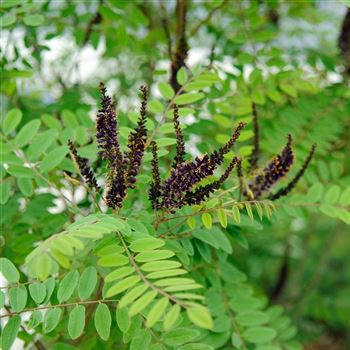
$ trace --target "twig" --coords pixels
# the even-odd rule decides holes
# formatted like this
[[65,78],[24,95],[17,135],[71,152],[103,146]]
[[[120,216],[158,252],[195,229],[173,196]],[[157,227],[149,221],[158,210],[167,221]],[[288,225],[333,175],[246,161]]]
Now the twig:
[[83,301],[79,301],[68,303],[59,304],[53,305],[49,305],[31,308],[28,308],[18,312],[10,312],[6,314],[0,316],[0,318],[4,318],[9,317],[11,316],[33,311],[38,310],[50,309],[58,307],[66,307],[78,305],[85,305],[101,303],[109,303],[116,302],[120,301],[116,299],[106,300],[103,299],[99,300]]
[[186,60],[189,50],[186,38],[186,26],[187,4],[187,0],[177,0],[176,10],[177,20],[177,26],[176,30],[177,40],[177,44],[176,51],[172,54],[171,59],[171,72],[169,82],[175,92],[177,92],[181,89],[181,85],[177,82],[177,73],[181,68],[186,66],[185,60]]
[[253,119],[253,130],[254,134],[253,143],[253,150],[251,156],[249,160],[250,166],[250,171],[255,170],[258,166],[259,155],[260,151],[259,138],[259,131],[258,116],[255,102],[252,103]]
[[224,7],[228,2],[228,0],[223,0],[221,4],[213,8],[212,9],[208,14],[207,17],[202,20],[190,31],[190,35],[191,37],[194,36],[203,25],[208,23],[216,12]]

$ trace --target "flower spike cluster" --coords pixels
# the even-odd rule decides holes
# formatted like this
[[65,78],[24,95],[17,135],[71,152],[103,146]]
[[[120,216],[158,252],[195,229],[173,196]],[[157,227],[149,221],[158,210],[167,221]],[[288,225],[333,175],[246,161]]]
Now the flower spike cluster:
[[[100,156],[107,161],[108,172],[106,178],[106,190],[105,201],[109,208],[121,208],[124,200],[127,194],[127,188],[133,188],[136,181],[136,177],[140,169],[142,159],[144,154],[147,135],[147,130],[146,126],[147,114],[146,110],[148,93],[146,86],[141,86],[142,99],[139,119],[136,127],[129,137],[128,144],[128,151],[124,153],[121,152],[118,136],[118,125],[115,105],[112,101],[111,97],[107,95],[107,91],[103,83],[100,84],[101,104],[101,108],[98,110],[96,122],[96,135]],[[92,172],[87,166],[87,160],[78,156],[72,142],[68,143],[72,156],[78,165],[80,171],[86,182],[90,183],[97,189],[97,184]]]
[[311,148],[308,155],[299,171],[298,172],[293,179],[289,182],[287,186],[284,187],[279,190],[274,194],[269,197],[269,199],[274,200],[278,199],[281,197],[285,196],[289,193],[291,192],[305,172],[314,155],[317,146],[314,143]]
[[147,105],[148,92],[146,86],[141,86],[140,90],[142,94],[142,98],[140,110],[140,116],[138,120],[137,125],[134,131],[130,133],[128,141],[128,145],[129,151],[125,154],[125,158],[127,166],[126,183],[129,188],[133,188],[136,181],[136,175],[138,174],[141,164],[142,159],[145,149],[145,145],[147,138],[147,127],[146,129],[147,111],[146,109]]
[[173,165],[173,168],[175,168],[179,165],[184,162],[185,150],[184,138],[182,130],[180,127],[179,116],[178,108],[177,105],[174,105],[173,120],[175,130],[176,134],[176,139],[177,143],[176,148],[176,154]]
[[253,182],[249,184],[249,189],[253,195],[254,199],[258,199],[262,194],[264,192],[268,190],[279,180],[287,174],[294,161],[294,155],[291,146],[292,142],[292,138],[290,134],[287,137],[287,143],[281,152],[274,157],[263,170],[263,174],[256,176]]
[[93,188],[97,191],[101,190],[97,183],[96,178],[94,174],[92,169],[89,167],[87,159],[82,157],[78,155],[77,150],[75,146],[71,140],[68,140],[68,146],[73,160],[77,166],[82,177],[84,181],[89,187]]
[[220,188],[222,184],[226,181],[234,168],[238,163],[240,161],[238,157],[234,157],[231,161],[228,167],[219,179],[220,180],[214,181],[214,182],[204,186],[200,186],[193,191],[186,194],[186,203],[190,205],[196,205],[200,204],[203,200],[207,199],[210,195]]
[[[152,163],[153,183],[149,195],[153,208],[158,209],[163,209],[172,210],[176,208],[180,208],[185,205],[191,205],[195,203],[199,203],[204,200],[225,181],[236,163],[237,159],[232,161],[227,171],[217,182],[208,187],[205,186],[194,191],[194,188],[197,184],[206,178],[214,174],[214,171],[224,162],[224,155],[228,153],[238,138],[241,130],[246,124],[240,123],[227,143],[218,150],[209,155],[207,154],[201,157],[196,157],[193,161],[183,162],[178,162],[179,159],[183,159],[183,153],[184,148],[178,146],[182,143],[178,141],[177,153],[175,157],[175,163],[176,167],[172,168],[169,178],[160,183],[159,178],[159,170],[157,152],[156,148],[153,149],[153,159]],[[180,134],[178,132],[179,127],[177,117],[173,118],[178,139]],[[180,150],[181,154],[178,153]]]

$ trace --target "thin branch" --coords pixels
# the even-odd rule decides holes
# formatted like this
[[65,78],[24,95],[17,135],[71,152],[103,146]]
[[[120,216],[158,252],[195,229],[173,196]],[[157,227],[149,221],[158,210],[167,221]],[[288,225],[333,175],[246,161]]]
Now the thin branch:
[[143,282],[145,284],[158,293],[184,308],[187,308],[187,304],[179,300],[170,294],[157,287],[144,276],[144,275],[137,264],[129,250],[129,249],[124,240],[120,232],[117,232],[117,236],[121,242],[130,262],[133,267],[140,278]]
[[350,76],[350,8],[348,8],[347,12],[343,20],[338,39],[338,46],[342,54],[344,61],[345,69],[345,73]]
[[228,0],[223,0],[221,4],[211,9],[211,10],[206,17],[202,20],[194,27],[192,29],[190,32],[190,37],[194,36],[199,30],[202,26],[208,23],[216,12],[224,7],[228,2]]
[[172,57],[172,41],[170,32],[170,28],[168,15],[163,3],[161,2],[160,1],[161,17],[161,21],[164,32],[167,42],[167,49],[170,60]]
[[[89,21],[84,34],[83,45],[84,46],[86,45],[90,38],[93,30],[93,27],[97,24],[101,23],[102,21],[102,16],[98,10],[97,10],[95,14]],[[98,5],[102,5],[103,1],[104,0],[100,0]]]
[[58,307],[66,307],[78,305],[85,305],[102,303],[106,303],[119,302],[119,300],[115,299],[108,300],[102,299],[100,300],[80,301],[73,302],[69,303],[65,303],[53,305],[49,305],[30,308],[28,308],[18,312],[10,312],[6,314],[0,316],[0,319],[20,314],[37,310],[41,310],[50,309]]
[[187,58],[189,48],[188,47],[186,36],[186,26],[187,4],[188,4],[187,0],[177,0],[176,10],[177,22],[176,34],[177,36],[177,44],[176,51],[172,54],[171,59],[171,72],[169,82],[175,92],[177,92],[181,89],[181,85],[177,82],[177,72],[183,67],[187,67],[185,62]]
[[250,171],[254,170],[258,167],[258,163],[260,151],[259,137],[259,131],[258,116],[255,102],[252,103],[253,119],[253,130],[254,134],[253,143],[253,150],[251,156],[249,160],[250,166]]

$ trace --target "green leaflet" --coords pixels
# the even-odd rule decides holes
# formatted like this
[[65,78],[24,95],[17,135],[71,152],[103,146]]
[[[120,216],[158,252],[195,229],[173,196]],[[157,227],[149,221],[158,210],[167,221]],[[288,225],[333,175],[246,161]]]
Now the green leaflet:
[[196,238],[202,241],[203,242],[208,244],[217,249],[221,249],[230,254],[232,253],[232,248],[230,243],[228,239],[222,231],[216,226],[211,229],[212,230],[195,229],[192,234]]
[[111,321],[111,315],[108,307],[106,304],[100,303],[97,307],[95,312],[94,319],[95,328],[98,334],[101,338],[101,339],[106,340],[108,339],[110,334]]
[[62,310],[60,307],[56,307],[46,311],[45,316],[44,314],[43,327],[44,333],[48,333],[55,329],[58,324],[59,323],[62,312]]
[[33,329],[38,326],[41,322],[43,317],[41,311],[39,310],[34,310],[31,315],[29,321],[27,325],[29,329]]
[[105,267],[114,267],[126,265],[129,261],[129,259],[125,256],[121,254],[113,253],[112,254],[105,256],[101,257],[98,262],[99,265]]
[[212,217],[209,212],[208,214],[207,212],[205,213],[203,213],[201,217],[202,222],[205,227],[205,228],[210,229],[211,229],[212,225]]
[[119,308],[123,308],[132,302],[145,292],[145,291],[150,287],[145,284],[141,284],[141,285],[136,286],[126,293],[121,299],[119,303]]
[[0,272],[2,273],[9,283],[15,283],[19,281],[20,276],[18,271],[14,264],[8,259],[6,258],[0,258]]
[[44,284],[42,283],[35,283],[29,285],[29,291],[32,298],[37,304],[39,304],[43,302],[46,296],[46,288]]
[[171,308],[167,313],[164,320],[163,327],[164,325],[164,330],[166,331],[170,329],[174,326],[180,315],[181,308],[180,307],[178,304],[174,304]]
[[19,124],[22,118],[22,111],[16,108],[15,109],[11,109],[7,114],[2,123],[2,128],[5,135],[7,135],[11,132],[14,131]]
[[8,322],[3,329],[1,339],[1,344],[2,350],[10,350],[12,345],[14,342],[17,336],[19,329],[21,321],[21,320],[20,316],[16,315],[11,317],[10,318]]
[[85,323],[85,307],[82,305],[76,305],[72,310],[69,315],[68,324],[68,332],[71,338],[74,339],[78,338],[82,333],[84,329]]
[[141,329],[143,330],[137,330],[135,334],[132,339],[129,350],[141,350],[148,349],[152,339],[152,337],[149,331],[145,329]]
[[89,298],[93,292],[96,286],[97,282],[97,272],[95,268],[96,267],[90,266],[85,269],[81,275],[78,286],[78,293],[79,297],[81,300],[85,300]]
[[50,129],[36,135],[32,141],[28,148],[28,150],[26,153],[29,160],[33,161],[39,158],[41,154],[43,154],[52,144],[54,142],[57,135],[57,130],[53,129]]
[[156,291],[149,291],[133,303],[129,310],[129,315],[132,316],[133,316],[140,312],[150,304],[153,299],[157,296],[158,292]]
[[78,283],[79,275],[78,271],[70,271],[63,279],[59,285],[58,291],[57,294],[58,301],[61,303],[68,300],[72,295],[75,290]]
[[5,295],[1,290],[0,292],[0,309],[2,309],[5,304]]
[[11,307],[15,312],[19,312],[21,311],[25,308],[27,301],[27,294],[28,296],[27,290],[25,286],[20,286],[16,287],[10,288],[9,293],[9,302]]
[[165,297],[157,301],[150,311],[146,317],[148,327],[152,327],[162,316],[169,303],[169,302],[168,298]]
[[152,272],[146,275],[147,278],[152,279],[158,279],[158,278],[174,276],[185,274],[187,273],[187,271],[183,269],[172,269],[168,270],[164,270],[160,271]]
[[205,344],[201,343],[189,343],[184,345],[180,347],[179,346],[179,350],[213,350],[214,348],[210,345]]
[[243,337],[250,342],[255,343],[264,343],[272,340],[276,337],[277,333],[273,328],[267,327],[251,327],[253,328],[249,328],[243,333]]
[[162,247],[165,243],[163,240],[154,238],[142,238],[134,241],[130,244],[129,248],[134,252],[141,252],[156,249]]
[[238,314],[236,318],[237,323],[238,323],[243,326],[259,326],[257,325],[265,324],[269,319],[268,315],[266,313],[259,311],[253,311],[249,312],[246,312]]
[[226,228],[227,226],[227,216],[224,209],[218,209],[217,212],[217,216],[220,223],[222,227]]
[[47,155],[42,162],[41,161],[40,168],[41,172],[49,172],[61,163],[67,154],[68,152],[68,147],[66,146],[61,146],[54,149],[50,152]]
[[141,270],[148,272],[155,271],[167,270],[168,269],[177,268],[181,266],[181,263],[180,263],[176,261],[153,261],[155,262],[150,262],[146,263],[141,266]]
[[131,276],[124,279],[123,279],[119,282],[118,282],[111,287],[110,287],[106,293],[106,298],[109,298],[118,294],[135,285],[140,279],[140,277],[138,276]]
[[129,275],[135,271],[133,267],[128,266],[126,267],[122,267],[115,270],[111,272],[104,278],[105,282],[109,282],[114,281],[114,280],[123,278]]
[[130,317],[127,308],[123,307],[117,307],[116,314],[116,319],[118,326],[123,333],[127,332],[130,326],[131,322],[130,321]]
[[174,102],[179,105],[181,105],[193,103],[198,101],[204,98],[205,95],[202,93],[185,93],[175,97]]
[[199,331],[194,329],[181,327],[167,332],[163,335],[163,340],[166,345],[173,347],[177,347],[183,344],[194,340],[200,335]]
[[137,255],[136,254],[135,260],[138,262],[146,262],[150,261],[166,259],[171,257],[175,255],[176,254],[171,251],[167,250],[158,250],[154,251],[150,250],[152,251],[145,251]]
[[176,285],[185,285],[194,283],[194,280],[189,278],[169,278],[165,279],[159,280],[154,283],[155,285],[160,287]]
[[174,96],[174,92],[170,85],[162,82],[161,81],[158,85],[158,88],[162,96],[166,99],[170,99]]
[[37,133],[40,127],[41,123],[40,119],[36,119],[29,122],[20,130],[16,136],[15,141],[16,146],[18,147],[22,147],[28,144],[34,137]]
[[185,68],[183,67],[181,67],[179,71],[177,73],[177,80],[180,85],[184,85],[187,82],[188,78],[187,72]]
[[238,225],[240,222],[240,212],[238,206],[233,206],[232,209],[232,215],[234,220]]
[[208,329],[212,329],[213,327],[213,321],[209,312],[208,309],[202,306],[198,305],[198,306],[188,308],[186,311],[189,318],[194,324],[202,328]]

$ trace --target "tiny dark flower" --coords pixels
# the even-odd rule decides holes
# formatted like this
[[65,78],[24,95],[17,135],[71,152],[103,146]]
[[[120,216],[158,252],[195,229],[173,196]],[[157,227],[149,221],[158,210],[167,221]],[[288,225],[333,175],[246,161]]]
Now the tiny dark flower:
[[127,165],[126,168],[126,183],[129,188],[133,188],[136,181],[136,176],[138,173],[141,166],[141,162],[144,154],[146,141],[147,141],[147,129],[146,127],[147,113],[146,109],[147,105],[148,92],[146,86],[141,86],[140,90],[142,94],[142,98],[140,110],[140,116],[138,120],[137,125],[134,131],[130,133],[128,142],[128,146],[129,150],[125,156]]
[[174,104],[173,121],[176,134],[176,139],[177,143],[176,148],[176,154],[173,165],[173,169],[177,167],[184,162],[185,150],[185,146],[183,133],[181,128],[180,127],[179,116],[178,107]]
[[158,150],[156,142],[152,141],[151,143],[152,151],[153,158],[151,163],[152,167],[152,181],[151,186],[149,192],[149,198],[151,202],[152,206],[152,208],[158,210],[160,207],[159,199],[161,195],[161,190],[160,185],[161,181],[160,176],[159,169]]
[[313,157],[314,153],[316,149],[316,144],[313,144],[311,148],[308,155],[299,171],[298,172],[295,176],[288,184],[288,185],[282,188],[273,195],[270,196],[269,199],[274,200],[286,195],[291,192],[305,172]]
[[68,146],[73,160],[77,166],[81,175],[85,182],[89,187],[94,188],[99,192],[100,188],[97,183],[95,176],[91,168],[89,167],[87,159],[82,157],[78,155],[77,150],[75,146],[71,140],[68,140]]
[[273,159],[263,170],[263,174],[257,176],[254,180],[249,186],[250,189],[255,199],[259,198],[263,192],[268,190],[281,178],[287,174],[290,169],[291,165],[293,164],[294,158],[293,152],[291,146],[292,138],[289,134],[287,143],[280,154],[273,158]]

